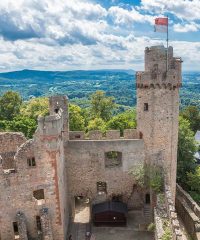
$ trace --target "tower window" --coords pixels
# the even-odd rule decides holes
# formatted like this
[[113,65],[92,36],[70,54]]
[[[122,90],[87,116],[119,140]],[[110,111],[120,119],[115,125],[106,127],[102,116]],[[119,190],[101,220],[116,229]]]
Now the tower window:
[[148,111],[149,109],[148,103],[144,103],[144,111]]
[[59,108],[57,108],[54,110],[56,114],[57,113],[59,112]]
[[42,231],[41,220],[40,216],[36,216],[36,223],[38,232],[41,232]]
[[31,157],[33,158],[28,158],[27,161],[28,166],[31,167],[35,167],[36,165],[35,157]]
[[107,186],[106,182],[97,182],[97,192],[99,195],[104,194],[107,192]]
[[145,202],[146,204],[150,204],[150,194],[148,192],[145,196]]
[[14,239],[19,239],[19,235],[18,224],[17,222],[13,222],[13,227],[14,235]]

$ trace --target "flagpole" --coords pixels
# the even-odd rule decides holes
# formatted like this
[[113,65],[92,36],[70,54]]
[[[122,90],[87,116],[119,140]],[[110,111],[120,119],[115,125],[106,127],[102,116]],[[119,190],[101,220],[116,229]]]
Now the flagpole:
[[167,53],[166,60],[166,72],[168,72],[168,66],[169,68],[168,63],[168,52],[169,38],[169,33],[168,24],[169,26],[168,18],[168,14],[167,16],[167,40],[166,38],[167,44],[167,51],[166,55]]

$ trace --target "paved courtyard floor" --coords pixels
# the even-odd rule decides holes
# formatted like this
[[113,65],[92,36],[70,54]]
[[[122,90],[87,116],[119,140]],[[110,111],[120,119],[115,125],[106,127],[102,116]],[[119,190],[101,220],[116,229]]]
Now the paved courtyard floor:
[[140,230],[140,226],[144,221],[144,220],[140,211],[133,211],[128,213],[128,218],[127,227],[92,227],[92,231],[93,235],[92,240],[141,240],[154,240],[154,234],[150,232]]
[[[151,232],[147,232],[149,231],[142,230],[143,223],[145,222],[141,211],[130,211],[129,213],[128,211],[127,226],[125,227],[98,227],[92,226],[92,235],[91,240],[154,240],[154,234]],[[75,213],[75,217],[73,225],[74,230],[73,239],[80,240],[84,240],[88,238],[85,238],[86,226],[89,221],[90,217],[90,215],[89,202],[85,202],[81,200],[78,203],[77,201]]]

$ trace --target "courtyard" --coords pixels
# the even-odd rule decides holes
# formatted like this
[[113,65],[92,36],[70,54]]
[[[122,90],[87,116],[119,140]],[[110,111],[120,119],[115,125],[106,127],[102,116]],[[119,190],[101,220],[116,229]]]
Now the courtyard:
[[[92,233],[91,240],[154,240],[154,233],[146,231],[143,227],[144,219],[142,213],[142,211],[129,211],[128,213],[127,222],[127,226],[125,227],[108,227],[104,226],[100,227],[91,226],[91,231]],[[76,206],[75,216],[74,223],[76,226],[76,238],[74,239],[85,239],[85,235],[86,227],[89,222],[90,216],[89,203],[87,202],[79,202]],[[78,223],[78,228],[77,226]]]

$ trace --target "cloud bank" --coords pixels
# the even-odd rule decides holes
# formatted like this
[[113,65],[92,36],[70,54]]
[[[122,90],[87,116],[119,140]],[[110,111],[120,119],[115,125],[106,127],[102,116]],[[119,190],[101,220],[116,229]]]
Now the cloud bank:
[[[9,0],[0,2],[0,42],[1,46],[0,71],[7,71],[26,68],[33,69],[56,70],[90,69],[113,68],[122,68],[143,69],[143,53],[145,46],[156,44],[164,44],[163,37],[159,39],[157,35],[153,35],[153,30],[154,18],[167,13],[171,13],[170,22],[172,31],[177,34],[182,34],[190,32],[199,34],[200,24],[199,26],[200,17],[198,13],[200,10],[200,1],[179,0],[175,1],[169,0],[142,0],[139,5],[117,5],[113,0],[113,5],[106,8],[101,4],[94,1],[78,0],[45,0],[41,1],[37,0]],[[174,39],[171,43],[175,48],[175,52],[184,58],[186,68],[198,68],[196,61],[200,53],[200,43],[191,40],[187,41],[183,39],[179,40]]]

